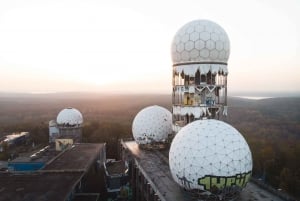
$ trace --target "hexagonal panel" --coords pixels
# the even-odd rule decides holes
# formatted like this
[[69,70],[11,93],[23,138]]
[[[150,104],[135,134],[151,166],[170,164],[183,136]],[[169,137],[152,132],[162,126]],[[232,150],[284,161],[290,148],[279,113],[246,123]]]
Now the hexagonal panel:
[[199,50],[195,49],[193,49],[190,53],[190,57],[193,59],[197,58],[199,55]]
[[214,27],[213,30],[213,32],[219,35],[222,31],[221,32],[220,27]]
[[195,41],[199,40],[200,36],[201,35],[197,32],[194,32],[190,34],[190,39],[191,41]]
[[177,61],[180,61],[181,59],[181,54],[177,52],[175,55],[177,59]]
[[225,56],[225,58],[229,58],[230,51],[228,51],[230,50],[226,51]]
[[219,52],[215,49],[213,50],[211,50],[210,53],[210,57],[213,59],[217,59],[219,55]]
[[210,39],[210,33],[208,32],[201,32],[200,35],[200,39],[205,41]]
[[199,40],[195,42],[195,48],[199,50],[203,49],[205,46],[205,42],[201,40]]
[[194,47],[194,42],[192,41],[187,41],[189,42],[185,43],[185,50],[189,51],[193,49]]
[[212,34],[211,32],[211,40],[215,41],[219,40],[219,35],[218,34],[213,32]]
[[181,41],[184,43],[188,41],[189,39],[189,34],[186,34],[181,37]]
[[207,40],[209,41],[206,41],[206,48],[210,50],[214,49],[215,47],[215,42],[211,40]]
[[187,51],[183,51],[181,54],[181,59],[185,61],[188,61],[190,58],[189,53]]
[[224,50],[228,51],[230,49],[229,44],[230,43],[226,41],[225,43],[224,41],[224,48],[223,46]]
[[184,49],[184,43],[179,43],[177,46],[177,50],[180,54]]
[[223,49],[223,42],[219,40],[216,42],[216,49],[220,51],[221,50]]
[[221,33],[220,35],[219,33],[219,37],[221,41],[225,41],[227,37],[226,36],[225,34]]
[[208,32],[213,32],[213,28],[212,25],[209,24],[205,26],[205,31]]
[[202,49],[200,52],[200,56],[205,58],[209,57],[209,50],[207,49]]
[[172,59],[176,62],[177,62],[181,60],[181,56],[180,53],[177,52],[173,52],[172,55]]
[[174,39],[174,41],[176,44],[180,43],[181,39],[181,37],[177,35],[176,36]]
[[199,24],[195,26],[195,31],[197,31],[199,33],[204,31],[204,26],[203,26]]
[[227,51],[223,50],[219,52],[219,59],[224,60],[226,56],[226,52]]
[[190,33],[194,32],[194,28],[195,27],[191,26],[186,29],[186,33],[190,34]]

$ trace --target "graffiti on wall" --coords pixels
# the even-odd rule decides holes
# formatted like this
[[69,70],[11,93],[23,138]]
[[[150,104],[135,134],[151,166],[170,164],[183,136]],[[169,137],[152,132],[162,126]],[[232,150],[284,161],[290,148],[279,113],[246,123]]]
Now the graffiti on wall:
[[219,176],[207,175],[203,177],[198,179],[198,185],[199,185],[203,186],[204,190],[211,191],[211,190],[222,189],[227,189],[232,187],[236,188],[234,187],[244,188],[249,180],[251,176],[251,171],[250,171],[246,173],[237,174],[233,176],[227,176],[229,177],[223,176]]

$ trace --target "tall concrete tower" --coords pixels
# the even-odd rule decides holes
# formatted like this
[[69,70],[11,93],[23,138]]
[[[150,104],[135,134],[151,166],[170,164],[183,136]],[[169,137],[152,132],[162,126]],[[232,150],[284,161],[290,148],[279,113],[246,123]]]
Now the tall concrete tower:
[[181,27],[174,37],[172,44],[173,78],[173,92],[172,97],[173,109],[173,131],[176,133],[185,125],[195,120],[202,119],[219,119],[221,114],[227,116],[227,63],[230,51],[230,44],[228,36],[222,27],[212,21],[206,20],[194,20]]

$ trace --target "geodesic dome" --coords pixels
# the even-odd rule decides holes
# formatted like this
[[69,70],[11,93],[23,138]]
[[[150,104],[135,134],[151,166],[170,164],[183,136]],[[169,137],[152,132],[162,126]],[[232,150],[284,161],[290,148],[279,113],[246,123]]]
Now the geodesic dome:
[[133,137],[138,144],[149,144],[159,142],[164,142],[168,137],[168,135],[172,133],[172,116],[171,112],[164,108],[156,105],[154,106],[150,106],[143,109],[136,115],[133,121],[132,128]]
[[252,169],[252,157],[251,152],[247,143],[241,134],[234,128],[230,125],[221,121],[211,119],[209,120],[197,120],[187,125],[180,130],[174,138],[170,148],[169,159],[170,170],[175,181],[182,187],[189,190],[197,190],[214,194],[224,194],[238,192],[245,187],[250,178]]
[[82,122],[83,124],[83,119],[82,115],[79,110],[78,110],[74,108],[69,107],[69,108],[64,109],[60,111],[57,117],[57,124],[61,126],[67,126],[65,127],[71,126],[69,127],[76,126],[81,126]]
[[222,27],[215,23],[211,21],[207,20],[196,20],[190,22],[185,25],[178,31],[174,37],[172,44],[172,56],[173,64],[190,63],[197,62],[201,63],[202,62],[227,63],[229,57],[230,51],[230,42],[228,37],[226,33]]

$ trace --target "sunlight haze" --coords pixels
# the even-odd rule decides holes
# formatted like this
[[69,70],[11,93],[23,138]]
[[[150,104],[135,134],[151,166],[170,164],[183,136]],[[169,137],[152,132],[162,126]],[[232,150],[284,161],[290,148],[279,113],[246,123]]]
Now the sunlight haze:
[[43,0],[33,0],[0,1],[0,92],[58,92],[71,91],[139,93],[172,93],[172,65],[170,49],[173,37],[179,28],[188,22],[197,19],[208,19],[214,21],[224,28],[229,37],[231,50],[228,65],[229,74],[228,79],[228,85],[229,93],[240,92],[300,92],[300,86],[300,20],[300,1],[294,0],[236,1],[232,0],[224,1],[219,0],[207,1],[198,0],[174,1],[124,1],[62,0],[49,1]]

